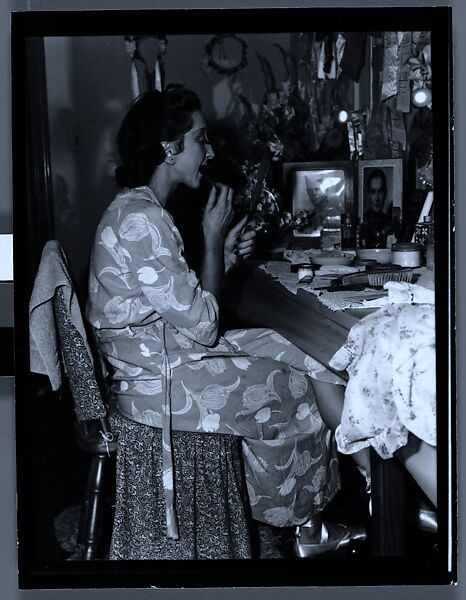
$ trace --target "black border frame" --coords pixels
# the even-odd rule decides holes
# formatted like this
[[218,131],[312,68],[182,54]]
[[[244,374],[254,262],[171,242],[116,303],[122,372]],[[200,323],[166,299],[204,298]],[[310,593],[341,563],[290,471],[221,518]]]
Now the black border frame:
[[[448,542],[445,535],[447,507],[456,515],[456,479],[455,336],[454,237],[453,161],[451,7],[437,7],[343,8],[217,9],[54,11],[12,13],[12,116],[15,311],[15,364],[17,416],[18,519],[19,531],[19,587],[26,589],[41,588],[168,587],[225,587],[340,585],[448,584],[456,580],[456,545],[452,551],[452,568],[448,568],[446,557]],[[24,78],[24,39],[28,36],[107,35],[150,34],[151,24],[164,23],[163,32],[169,34],[211,33],[214,29],[211,24],[217,18],[235,32],[301,31],[303,23],[312,23],[313,31],[327,30],[330,21],[333,30],[364,31],[393,30],[428,30],[432,32],[434,87],[434,202],[436,209],[436,256],[437,346],[438,431],[446,434],[451,412],[451,434],[438,449],[438,480],[440,489],[448,490],[450,481],[453,486],[450,497],[440,493],[438,505],[442,564],[436,566],[405,559],[374,559],[371,563],[354,560],[343,563],[318,558],[312,562],[291,560],[269,561],[186,561],[78,563],[32,563],[28,559],[22,532],[27,521],[27,481],[23,469],[28,453],[27,426],[27,379],[20,376],[29,369],[27,317],[28,300],[21,277],[21,266],[28,255],[28,242],[20,226],[26,199],[24,177],[25,134],[21,100],[26,93]],[[450,540],[456,543],[456,526],[454,522]]]

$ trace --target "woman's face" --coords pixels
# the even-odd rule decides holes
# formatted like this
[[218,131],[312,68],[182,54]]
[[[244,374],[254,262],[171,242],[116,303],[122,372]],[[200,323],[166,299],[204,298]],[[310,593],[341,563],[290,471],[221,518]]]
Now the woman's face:
[[200,184],[202,176],[199,170],[207,161],[214,157],[214,152],[206,134],[206,124],[203,116],[199,111],[193,112],[193,126],[184,136],[184,150],[175,156],[174,168],[177,176],[177,182],[182,183],[191,188],[197,188]]

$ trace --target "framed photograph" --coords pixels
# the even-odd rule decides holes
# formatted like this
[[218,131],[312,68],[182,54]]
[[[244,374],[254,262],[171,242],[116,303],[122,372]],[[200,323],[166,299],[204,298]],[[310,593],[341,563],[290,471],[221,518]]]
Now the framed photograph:
[[336,228],[340,227],[342,213],[352,213],[354,204],[353,191],[353,164],[349,161],[338,161],[334,162],[320,162],[286,163],[283,167],[284,188],[291,212],[295,215],[302,212],[303,224],[293,231],[295,237],[318,237],[323,227]]
[[402,159],[386,159],[382,160],[364,160],[358,162],[358,216],[362,222],[364,219],[364,215],[382,213],[386,215],[391,219],[395,216],[401,220],[402,216],[402,194],[403,184]]

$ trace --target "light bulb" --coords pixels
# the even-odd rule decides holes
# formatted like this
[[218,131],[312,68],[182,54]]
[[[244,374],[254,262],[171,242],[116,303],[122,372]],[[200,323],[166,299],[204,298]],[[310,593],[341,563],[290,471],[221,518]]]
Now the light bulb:
[[424,107],[430,104],[432,99],[432,92],[428,88],[422,87],[414,90],[411,100],[414,105],[418,107]]
[[339,122],[342,123],[346,123],[348,120],[348,116],[349,118],[348,112],[345,110],[340,110],[337,117]]

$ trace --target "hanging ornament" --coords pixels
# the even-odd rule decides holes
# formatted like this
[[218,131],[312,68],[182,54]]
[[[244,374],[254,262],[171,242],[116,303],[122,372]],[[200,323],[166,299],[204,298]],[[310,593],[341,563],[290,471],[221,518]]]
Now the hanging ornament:
[[[167,40],[165,35],[158,35],[151,36],[125,36],[125,49],[130,58],[132,63],[131,70],[131,88],[133,98],[137,98],[140,94],[147,92],[153,88],[159,91],[163,91],[163,57],[167,49]],[[154,65],[154,72],[150,72],[147,62],[141,54],[139,46],[140,42],[148,37],[157,39],[159,47]]]
[[157,56],[155,63],[154,72],[154,89],[155,89],[161,92],[164,86],[163,77],[163,57],[166,53],[168,44],[167,40],[165,36],[159,36],[159,48]]
[[212,38],[205,48],[206,57],[205,60],[206,66],[212,68],[221,74],[232,75],[244,68],[247,64],[247,45],[243,40],[234,34],[219,34]]
[[137,39],[133,36],[125,36],[125,49],[131,60],[131,90],[133,99],[138,97],[140,94],[140,92],[136,62],[138,54]]
[[423,189],[432,189],[433,185],[433,152],[431,147],[430,153],[426,163],[422,166],[417,169],[417,177],[418,181],[423,185]]

